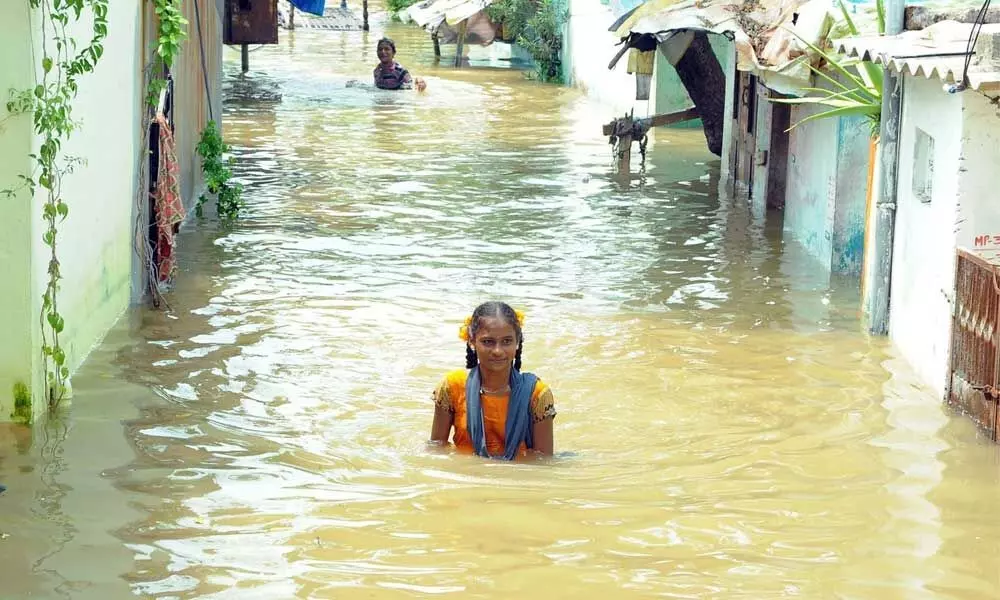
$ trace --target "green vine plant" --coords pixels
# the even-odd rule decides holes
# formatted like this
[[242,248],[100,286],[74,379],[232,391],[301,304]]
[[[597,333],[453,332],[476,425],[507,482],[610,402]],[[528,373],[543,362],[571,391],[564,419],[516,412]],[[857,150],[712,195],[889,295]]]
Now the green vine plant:
[[[12,90],[6,108],[11,115],[31,113],[34,132],[40,139],[39,152],[29,155],[35,165],[29,174],[19,176],[20,182],[17,186],[0,191],[0,195],[12,198],[20,191],[26,190],[32,199],[38,191],[43,195],[42,209],[45,226],[42,240],[49,249],[46,286],[43,294],[40,318],[42,341],[43,366],[49,407],[54,410],[66,395],[69,372],[66,354],[59,338],[67,326],[64,317],[59,311],[59,290],[62,277],[58,255],[58,228],[69,215],[69,207],[62,194],[63,177],[71,172],[80,159],[63,155],[62,146],[77,126],[72,114],[73,103],[78,91],[78,77],[93,71],[104,52],[103,42],[107,35],[108,0],[28,0],[29,7],[39,15],[41,26],[41,44],[40,79],[32,90]],[[70,29],[79,30],[80,24],[85,22],[85,12],[90,16],[89,42],[79,50],[81,43],[69,33]]]
[[154,11],[158,18],[157,45],[149,83],[147,103],[152,107],[157,107],[160,94],[166,87],[167,82],[163,74],[172,67],[181,50],[183,43],[187,38],[187,27],[189,23],[182,13],[182,0],[153,0],[155,5]]
[[[216,196],[217,215],[224,221],[232,221],[237,218],[245,205],[242,196],[243,186],[237,183],[231,183],[233,158],[225,156],[231,149],[224,142],[219,128],[214,121],[210,121],[202,132],[196,151],[202,157],[202,170],[204,175],[207,191]],[[195,208],[197,217],[203,216],[203,205],[207,200],[207,196],[203,193],[199,198]]]
[[535,74],[540,81],[557,82],[562,80],[560,55],[562,47],[561,25],[567,18],[566,4],[560,0],[499,0],[485,9],[487,15],[493,23],[502,25],[501,38],[508,42],[514,41],[527,50],[534,60],[536,68]]

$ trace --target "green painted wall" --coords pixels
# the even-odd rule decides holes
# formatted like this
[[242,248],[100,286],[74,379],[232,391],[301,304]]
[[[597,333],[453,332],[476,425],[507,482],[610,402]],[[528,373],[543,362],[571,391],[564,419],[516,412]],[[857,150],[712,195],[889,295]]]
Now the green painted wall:
[[[675,69],[664,57],[661,53],[657,51],[654,76],[654,89],[655,99],[652,109],[655,114],[660,114],[674,112],[686,109],[693,104]],[[725,69],[726,58],[732,51],[732,43],[722,35],[709,34],[709,39],[715,54]],[[671,127],[684,127],[697,128],[701,127],[700,119],[674,125]]]

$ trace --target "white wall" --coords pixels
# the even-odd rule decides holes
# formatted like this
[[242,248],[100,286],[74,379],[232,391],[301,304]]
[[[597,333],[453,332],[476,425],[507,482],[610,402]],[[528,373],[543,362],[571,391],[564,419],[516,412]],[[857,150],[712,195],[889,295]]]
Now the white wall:
[[[79,125],[63,148],[63,155],[85,159],[62,180],[63,198],[69,207],[69,217],[59,225],[58,252],[61,274],[59,308],[67,324],[60,341],[74,371],[129,304],[133,260],[132,239],[139,145],[141,88],[139,55],[142,0],[117,0],[109,6],[108,36],[104,43],[104,53],[94,72],[79,76],[79,92],[73,103],[73,118]],[[17,321],[4,330],[5,344],[18,349],[17,361],[0,352],[0,421],[10,418],[10,387],[15,380],[31,386],[36,417],[44,411],[45,399],[40,361],[39,317],[49,262],[49,249],[41,241],[45,226],[42,216],[43,194],[19,199],[25,208],[22,221],[15,225],[19,238],[18,247],[0,254],[0,272],[28,272],[11,282],[18,287],[7,297],[3,318]],[[9,84],[23,86],[32,79],[31,61],[23,50],[33,43],[36,60],[40,62],[38,22],[29,26],[23,3],[10,3],[0,10],[0,17],[15,7],[11,20],[0,20],[0,40],[15,53],[4,52],[4,60],[17,60],[16,69],[2,70],[17,77],[0,81],[6,91]],[[0,156],[20,169],[29,165],[25,159],[38,142],[30,135],[0,136]],[[26,121],[30,131],[31,115],[21,115],[8,122],[15,131],[24,131]],[[89,39],[89,21],[70,28],[79,37]],[[16,207],[3,206],[4,216],[22,219]],[[11,169],[3,169],[0,188],[8,187]]]
[[[890,336],[900,352],[934,391],[943,396],[946,379],[951,309],[946,295],[953,287],[957,223],[959,219],[957,197],[963,125],[963,100],[973,94],[951,95],[943,93],[939,80],[914,77],[904,77],[904,103],[901,128],[896,220],[891,285]],[[931,202],[923,202],[914,192],[912,183],[915,171],[923,169],[914,163],[914,146],[918,127],[934,140],[934,158]],[[988,156],[996,162],[998,149],[995,144]],[[972,130],[980,126],[977,121],[964,126]]]
[[[614,45],[619,41],[608,29],[615,19],[610,7],[601,4],[600,0],[569,0],[569,17],[567,21],[563,55],[563,68],[568,84],[583,90],[591,97],[610,108],[614,116],[620,116],[636,106],[636,116],[646,116],[646,111],[651,109],[651,102],[635,100],[635,77],[627,72],[628,54],[624,55],[612,72],[606,67],[620,48]],[[655,88],[650,95],[651,99],[656,97]]]
[[[37,357],[32,350],[32,332],[37,326],[37,315],[32,313],[32,272],[29,248],[34,238],[32,227],[33,206],[26,192],[22,192],[12,198],[0,197],[0,305],[0,331],[4,334],[0,346],[0,421],[8,420],[13,410],[13,388],[16,382],[31,386],[28,376]],[[32,163],[28,155],[36,149],[32,132],[31,115],[11,116],[5,110],[8,89],[27,89],[33,86],[31,43],[28,33],[33,28],[29,6],[26,2],[0,2],[0,100],[0,171],[0,189],[7,189],[17,185],[17,176],[30,172]]]
[[997,196],[997,177],[1000,166],[1000,119],[997,107],[981,94],[969,91],[962,94],[964,126],[963,130],[958,192],[961,217],[959,221],[956,241],[958,246],[974,250],[991,260],[1000,258],[1000,203]]
[[[144,124],[141,108],[143,93],[141,79],[141,20],[142,0],[117,0],[109,10],[109,35],[105,43],[105,51],[95,71],[79,78],[80,87],[74,110],[82,125],[64,147],[66,154],[86,157],[87,162],[68,177],[64,185],[71,214],[62,228],[61,256],[64,278],[61,291],[68,329],[72,328],[67,347],[72,369],[76,368],[129,304],[133,253],[133,226],[141,128]],[[45,262],[45,246],[38,245],[35,254]]]

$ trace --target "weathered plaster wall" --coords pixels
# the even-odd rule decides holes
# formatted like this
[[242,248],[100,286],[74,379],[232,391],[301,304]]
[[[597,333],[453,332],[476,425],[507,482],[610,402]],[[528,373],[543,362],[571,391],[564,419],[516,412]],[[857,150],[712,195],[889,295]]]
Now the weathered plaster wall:
[[[891,287],[890,336],[900,352],[934,391],[943,395],[946,376],[950,322],[950,306],[945,293],[953,287],[956,234],[959,219],[957,197],[963,126],[963,101],[973,94],[951,95],[943,93],[939,80],[905,77],[904,102],[901,127],[897,203]],[[927,164],[918,164],[914,154],[919,129],[933,139],[933,174],[930,201],[926,202],[914,192],[914,175],[927,172]],[[986,155],[994,166],[977,172],[977,178],[995,169],[998,148],[995,144]],[[974,132],[981,125],[970,121],[964,126]]]
[[[864,244],[864,221],[867,187],[867,168],[869,157],[869,128],[861,118],[823,118],[799,125],[790,132],[787,184],[784,227],[828,273],[857,275],[861,272]],[[791,120],[792,125],[821,109],[797,105],[792,107]]]
[[[194,150],[206,123],[212,119],[221,124],[221,109],[222,37],[221,22],[213,0],[197,0],[197,14],[195,1],[184,2],[183,10],[189,22],[189,41],[184,44],[173,69],[175,84],[175,135],[178,159],[181,166],[181,190],[186,208],[191,208],[202,190],[203,180],[201,174],[200,159]],[[205,73],[202,66],[202,45],[204,49],[204,64],[210,89],[205,93]],[[201,36],[196,28],[200,14]]]
[[[78,167],[64,182],[65,198],[70,207],[69,217],[60,228],[60,258],[63,274],[60,301],[67,323],[67,333],[63,340],[72,370],[76,369],[129,304],[133,253],[132,233],[140,139],[142,85],[140,54],[143,0],[120,0],[110,6],[105,52],[94,72],[80,78],[80,88],[73,110],[81,125],[64,147],[65,154],[86,157],[86,163]],[[39,242],[32,251],[40,282],[47,262],[46,247]]]
[[865,218],[867,191],[867,177],[870,154],[871,129],[863,118],[842,118],[838,120],[837,157],[838,170],[836,183],[837,197],[834,216],[832,269],[833,273],[856,276],[861,274],[864,252]]
[[[0,311],[0,330],[3,334],[3,341],[0,345],[0,421],[8,420],[13,410],[12,388],[17,381],[31,386],[32,365],[37,358],[32,350],[32,335],[37,323],[37,315],[32,312],[32,276],[30,248],[34,237],[32,229],[33,204],[27,193],[23,191],[11,199],[0,195]],[[0,90],[0,190],[17,186],[17,175],[29,173],[32,165],[28,155],[36,148],[32,131],[31,115],[11,116],[6,111],[7,92],[12,88],[27,89],[33,85],[30,33],[33,27],[28,2],[0,2]]]
[[[59,308],[68,326],[61,337],[71,371],[76,369],[130,302],[133,211],[138,156],[141,90],[140,73],[141,0],[120,0],[110,5],[104,54],[94,72],[81,76],[73,115],[79,126],[63,147],[64,155],[84,158],[62,181],[63,196],[71,212],[59,228],[58,251],[61,273]],[[48,248],[41,241],[44,224],[41,216],[42,194],[3,201],[0,271],[12,278],[5,282],[0,318],[5,337],[0,354],[0,419],[9,419],[10,388],[14,380],[32,382],[35,416],[45,409],[40,363],[39,317],[49,258]],[[0,22],[4,30],[0,38],[0,85],[4,90],[33,83],[31,39],[37,44],[41,35],[24,2],[11,2],[0,5]],[[7,122],[7,131],[0,139],[0,186],[8,186],[11,176],[31,168],[27,157],[37,143],[31,131],[31,116],[20,116]],[[81,36],[89,35],[89,23],[74,26]],[[41,48],[35,47],[34,57],[41,57]]]
[[[838,124],[836,119],[819,119],[798,126],[790,132],[788,164],[788,172],[784,219],[784,230],[796,239],[809,255],[813,256],[822,268],[828,272],[832,269],[833,247],[833,230],[836,200],[837,166],[837,138]],[[791,120],[793,124],[816,112],[816,108],[805,106],[792,106]]]
[[[682,111],[694,105],[676,70],[661,52],[657,52],[656,57],[651,112],[658,114]],[[709,34],[709,41],[724,73],[728,73],[730,56],[734,51],[734,44],[723,35]],[[694,120],[672,126],[694,128],[701,127],[701,120]]]
[[997,170],[1000,165],[1000,108],[983,95],[975,92],[966,92],[962,95],[963,107],[963,126],[962,145],[958,179],[958,204],[960,212],[956,241],[959,246],[975,250],[996,262],[1000,262],[1000,202],[997,197]]

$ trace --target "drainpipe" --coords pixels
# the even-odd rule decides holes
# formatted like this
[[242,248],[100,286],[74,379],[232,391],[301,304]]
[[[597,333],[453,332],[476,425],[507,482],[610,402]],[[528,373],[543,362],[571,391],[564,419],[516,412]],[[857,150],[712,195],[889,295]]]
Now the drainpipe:
[[[881,188],[876,206],[875,241],[871,292],[866,299],[866,312],[868,316],[870,332],[876,335],[888,334],[894,232],[897,204],[899,145],[902,90],[902,79],[884,68],[884,83],[881,114],[880,141]],[[885,0],[886,35],[897,35],[903,31],[905,0]]]

